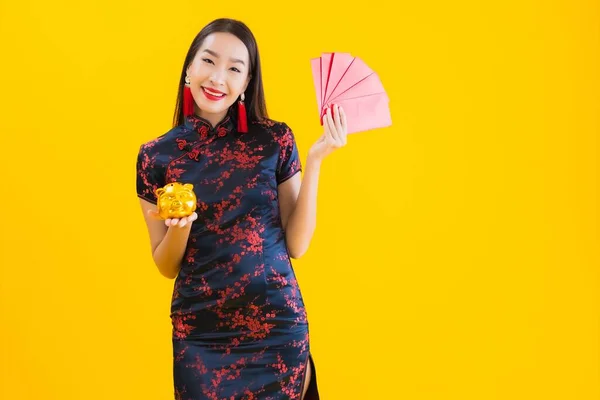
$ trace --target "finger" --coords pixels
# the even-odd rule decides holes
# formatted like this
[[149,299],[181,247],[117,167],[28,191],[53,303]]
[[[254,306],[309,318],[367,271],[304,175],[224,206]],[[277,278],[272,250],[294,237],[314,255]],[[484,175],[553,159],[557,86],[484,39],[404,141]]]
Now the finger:
[[325,118],[325,122],[327,125],[327,138],[329,142],[334,143],[335,143],[335,129],[331,115],[331,107],[327,109],[327,110]]
[[342,129],[340,116],[339,105],[335,104],[334,109],[334,124],[336,128],[336,132],[337,136],[336,138],[340,146],[343,144],[343,136],[342,138],[343,131]]
[[330,122],[330,129],[332,133],[332,145],[336,147],[338,147],[340,142],[339,138],[339,134],[334,119],[334,111],[335,105],[332,105],[330,112],[329,118]]
[[165,225],[167,226],[171,226],[171,220],[172,219],[168,218],[166,219],[165,220]]
[[344,143],[345,145],[347,141],[347,118],[343,108],[340,107],[340,112],[343,135]]
[[194,212],[188,216],[181,218],[178,224],[179,227],[183,227],[189,224],[190,224],[197,219],[198,216],[196,212]]
[[179,223],[179,219],[177,218],[172,218],[171,221],[171,226],[175,226]]
[[327,107],[324,109],[323,120],[324,133],[322,136],[323,139],[327,140],[327,139],[329,135],[329,127],[328,120],[327,115],[328,117],[327,111],[328,113],[328,109]]
[[334,107],[334,121],[337,128],[341,128],[340,112],[340,108],[339,105],[335,104]]

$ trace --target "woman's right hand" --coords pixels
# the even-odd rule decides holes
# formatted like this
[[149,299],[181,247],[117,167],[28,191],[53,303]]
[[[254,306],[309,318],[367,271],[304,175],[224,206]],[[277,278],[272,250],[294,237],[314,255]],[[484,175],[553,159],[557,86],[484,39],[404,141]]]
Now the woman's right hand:
[[[183,228],[187,225],[191,225],[198,217],[197,213],[193,212],[191,215],[179,219],[175,218],[171,219],[165,219],[164,221],[166,226],[170,228],[170,226]],[[155,219],[160,220],[161,218],[156,210],[151,209],[147,211],[149,216]]]

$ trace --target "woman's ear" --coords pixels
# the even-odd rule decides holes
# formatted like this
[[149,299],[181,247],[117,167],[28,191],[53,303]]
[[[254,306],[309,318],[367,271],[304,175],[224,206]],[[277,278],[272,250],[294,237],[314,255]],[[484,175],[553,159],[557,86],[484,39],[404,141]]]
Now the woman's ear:
[[246,81],[246,83],[242,92],[245,92],[246,91],[249,84],[252,78],[251,74],[250,76],[249,74]]

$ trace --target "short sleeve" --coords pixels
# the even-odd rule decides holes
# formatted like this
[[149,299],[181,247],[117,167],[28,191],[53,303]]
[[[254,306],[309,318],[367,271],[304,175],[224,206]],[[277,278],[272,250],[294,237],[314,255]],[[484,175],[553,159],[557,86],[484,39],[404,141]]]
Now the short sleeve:
[[276,180],[278,185],[284,182],[302,170],[302,166],[296,141],[292,130],[284,123],[282,123],[281,132],[278,140],[280,148],[279,149],[279,156],[276,173]]
[[159,167],[156,163],[156,154],[150,154],[146,145],[142,145],[139,149],[136,166],[136,182],[137,196],[154,204],[157,204],[157,199],[155,194],[155,190],[165,185],[164,175]]

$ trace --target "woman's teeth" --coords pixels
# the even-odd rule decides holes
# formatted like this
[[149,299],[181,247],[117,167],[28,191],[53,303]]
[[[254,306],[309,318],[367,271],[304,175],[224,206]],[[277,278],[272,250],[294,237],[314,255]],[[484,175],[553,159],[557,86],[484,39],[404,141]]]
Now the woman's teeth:
[[225,95],[222,93],[217,93],[210,90],[211,89],[204,88],[205,91],[210,94],[217,97],[221,97]]

